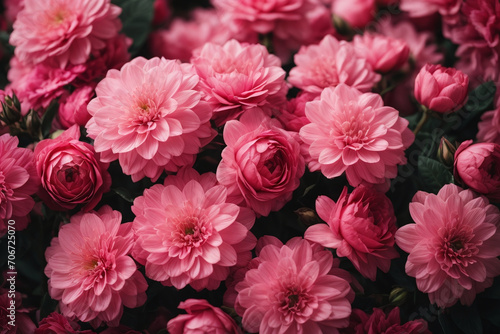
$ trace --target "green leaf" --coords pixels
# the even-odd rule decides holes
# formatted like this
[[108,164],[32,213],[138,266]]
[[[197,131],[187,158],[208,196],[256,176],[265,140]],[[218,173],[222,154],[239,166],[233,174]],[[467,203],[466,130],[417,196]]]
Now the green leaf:
[[53,120],[57,113],[59,108],[59,104],[55,101],[52,101],[43,115],[41,119],[41,129],[43,138],[47,138],[50,134],[51,129]]
[[452,334],[456,333],[455,329],[449,315],[441,311],[440,311],[438,315],[438,319],[444,334]]
[[483,330],[479,312],[475,304],[469,307],[461,305],[462,304],[458,303],[450,309],[450,314],[451,318],[458,328],[466,334],[482,334]]
[[113,191],[121,197],[121,198],[130,203],[133,203],[134,199],[135,199],[132,193],[127,189],[123,187],[115,187],[117,188],[112,188]]
[[155,0],[112,0],[112,3],[122,8],[122,12],[120,16],[123,25],[122,32],[133,40],[133,42],[129,49],[132,57],[136,55],[144,44],[151,30],[151,24],[154,13],[153,5]]
[[423,190],[431,192],[436,193],[445,185],[453,182],[453,176],[446,166],[439,162],[430,158],[424,156],[420,156],[418,160],[418,169]]
[[51,299],[51,298],[48,293],[45,293],[45,294],[42,299],[40,309],[40,319],[47,317],[50,313],[54,312],[58,304],[58,301]]

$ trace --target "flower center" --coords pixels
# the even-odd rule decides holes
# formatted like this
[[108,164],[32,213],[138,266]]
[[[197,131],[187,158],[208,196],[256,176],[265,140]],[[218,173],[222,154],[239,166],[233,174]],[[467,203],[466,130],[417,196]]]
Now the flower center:
[[339,84],[339,78],[338,73],[336,68],[335,59],[331,58],[321,58],[313,62],[312,69],[312,77],[316,79],[321,87],[335,86]]
[[[346,145],[350,145],[356,143],[362,143],[367,137],[367,133],[369,128],[369,124],[363,119],[362,115],[352,115],[348,120],[344,121],[341,125],[341,129],[344,136]],[[347,107],[351,108],[352,106]]]
[[197,247],[205,243],[205,242],[211,234],[210,228],[203,217],[198,216],[193,212],[187,214],[186,215],[186,211],[172,221],[176,227],[173,232],[173,239],[182,247]]
[[0,205],[3,201],[4,203],[8,197],[12,196],[14,192],[13,191],[7,184],[5,181],[5,177],[2,171],[0,171]]
[[[473,237],[473,233],[471,229],[463,224],[456,223],[443,232],[440,243],[441,243],[440,249],[437,254],[437,260],[440,262],[442,269],[446,271],[455,266],[459,268],[465,267],[476,262],[475,256],[479,251],[475,242],[471,241]],[[458,219],[456,216],[454,219]]]

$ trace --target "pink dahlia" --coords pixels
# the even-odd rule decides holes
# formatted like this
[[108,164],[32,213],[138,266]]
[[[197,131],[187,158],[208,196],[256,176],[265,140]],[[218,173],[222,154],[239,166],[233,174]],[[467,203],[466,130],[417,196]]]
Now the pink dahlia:
[[33,160],[33,152],[29,149],[17,147],[19,143],[18,137],[13,137],[8,134],[4,134],[0,136],[0,196],[0,236],[3,236],[7,231],[7,225],[9,220],[14,220],[16,230],[22,230],[26,228],[29,222],[29,214],[34,206],[35,202],[31,196],[36,193],[39,187],[39,181]]
[[430,301],[441,307],[450,307],[460,299],[462,304],[471,305],[477,293],[481,292],[492,285],[494,277],[500,275],[500,238],[499,228],[500,212],[498,208],[490,204],[485,197],[477,196],[472,190],[464,190],[453,184],[448,184],[441,189],[437,195],[419,191],[414,197],[410,207],[410,213],[416,224],[408,224],[400,228],[396,233],[396,241],[399,247],[410,254],[406,264],[406,274],[416,278],[418,290],[429,294]]
[[311,171],[320,170],[328,178],[338,177],[345,171],[349,184],[356,187],[362,183],[377,184],[383,184],[397,175],[397,165],[407,163],[403,152],[413,142],[414,136],[407,126],[409,122],[399,116],[397,110],[383,105],[381,95],[370,93],[363,93],[354,88],[342,84],[334,88],[327,88],[322,92],[320,100],[310,102],[306,106],[306,116],[312,122],[301,128],[300,134],[311,157],[309,167]]
[[192,164],[200,148],[213,138],[214,132],[210,125],[211,110],[207,103],[201,101],[201,94],[196,90],[199,79],[188,64],[181,64],[173,60],[154,58],[149,60],[139,57],[124,65],[120,70],[110,70],[105,78],[96,87],[96,97],[88,104],[88,110],[92,117],[86,125],[88,134],[94,141],[95,151],[102,152],[101,161],[108,162],[118,159],[124,173],[131,176],[134,182],[146,176],[156,181],[163,171],[175,172],[182,166]]
[[86,62],[92,52],[104,48],[107,40],[115,37],[121,28],[121,23],[118,17],[122,10],[118,6],[111,4],[111,0],[82,0],[78,1],[64,0],[48,0],[44,1],[32,0],[24,0],[24,8],[18,15],[13,25],[13,31],[10,37],[10,43],[15,47],[15,54],[21,62],[28,64],[40,63],[46,60],[52,61],[63,69],[68,64],[81,64]]
[[258,267],[248,270],[243,280],[237,284],[235,288],[238,293],[236,300],[235,310],[242,318],[242,324],[244,329],[249,332],[270,333],[339,333],[337,329],[348,326],[351,310],[351,305],[354,295],[347,280],[343,278],[345,272],[335,266],[332,254],[319,245],[297,237],[290,240],[284,245],[275,238],[268,237],[270,242],[261,249],[257,259],[260,263]]
[[111,326],[117,326],[123,313],[123,306],[133,308],[143,305],[146,299],[147,282],[137,268],[130,254],[134,239],[131,223],[121,224],[121,213],[113,210],[108,206],[104,206],[97,212],[82,213],[72,216],[70,223],[62,226],[57,237],[52,239],[51,246],[47,248],[45,255],[47,262],[44,273],[49,277],[48,287],[51,298],[60,301],[59,305],[63,315],[70,317],[76,316],[80,320],[84,322],[90,322],[95,328],[104,322]]
[[208,173],[200,175],[193,169],[181,169],[177,175],[166,177],[164,185],[158,184],[144,191],[144,195],[135,199],[132,210],[136,216],[133,225],[137,240],[133,258],[145,265],[147,276],[168,286],[173,286],[180,289],[189,284],[198,291],[207,288],[213,291],[229,275],[229,268],[238,265],[244,265],[244,260],[250,258],[250,251],[255,245],[255,238],[249,230],[252,226],[255,218],[251,210],[240,207],[227,201],[227,192],[224,186],[218,185],[214,173]]
[[398,70],[407,63],[410,50],[404,39],[396,39],[378,34],[372,33],[365,33],[363,36],[357,35],[354,38],[353,43],[357,54],[361,57],[365,58],[370,64],[374,70],[381,73],[385,73]]
[[241,334],[242,332],[236,323],[234,319],[220,308],[210,305],[206,300],[194,299],[189,299],[179,304],[179,308],[184,310],[189,314],[182,314],[172,319],[168,322],[167,329],[170,334],[199,333],[210,333]]
[[214,0],[213,5],[230,20],[234,20],[237,26],[239,31],[252,31],[262,35],[271,34],[281,40],[291,40],[296,41],[299,45],[309,40],[315,33],[312,23],[316,17],[318,7],[325,7],[319,0]]
[[495,109],[486,112],[481,116],[481,120],[478,124],[478,128],[477,139],[480,142],[487,142],[500,144],[500,92],[498,92],[495,107]]
[[397,258],[398,254],[394,247],[395,242],[394,237],[396,230],[396,219],[391,201],[382,193],[370,188],[361,186],[354,189],[352,193],[348,194],[346,186],[336,203],[326,196],[319,196],[316,201],[316,210],[320,218],[328,224],[316,224],[307,229],[304,237],[308,240],[316,242],[325,247],[336,249],[336,254],[340,257],[346,257],[353,263],[355,267],[363,276],[375,281],[378,267],[384,272],[389,272],[391,259]]
[[287,86],[284,78],[287,73],[282,69],[280,59],[269,53],[263,45],[257,44],[241,44],[234,39],[221,46],[212,43],[208,43],[194,53],[191,61],[196,72],[200,77],[200,87],[206,99],[214,110],[213,118],[218,127],[229,120],[238,118],[245,111],[258,106],[270,115],[273,109],[276,109],[286,103]]
[[292,68],[288,80],[292,85],[299,88],[312,93],[320,94],[323,89],[327,87],[334,87],[342,83],[358,89],[362,91],[370,91],[374,84],[380,80],[381,76],[375,73],[367,60],[356,55],[354,47],[349,43],[345,41],[339,41],[331,35],[326,35],[320,43],[302,47],[294,57],[296,67]]
[[422,319],[414,320],[401,324],[399,308],[397,306],[386,315],[383,310],[378,308],[373,308],[373,313],[369,315],[359,309],[354,309],[351,316],[349,328],[348,328],[342,333],[349,334],[428,334],[432,334],[427,328],[427,322]]

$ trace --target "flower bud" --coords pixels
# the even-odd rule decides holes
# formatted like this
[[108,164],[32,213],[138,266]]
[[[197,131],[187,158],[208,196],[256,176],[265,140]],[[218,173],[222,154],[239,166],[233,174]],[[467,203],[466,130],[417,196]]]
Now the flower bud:
[[38,114],[34,109],[30,109],[28,113],[24,118],[25,126],[28,132],[34,137],[38,137],[41,133],[41,120]]
[[447,68],[440,65],[426,64],[420,71],[415,80],[414,94],[417,101],[426,108],[436,112],[443,113],[455,111],[464,105],[467,99],[467,94],[469,82],[468,76],[462,72],[454,68]]
[[4,102],[2,102],[2,111],[0,114],[0,119],[8,125],[13,124],[17,122],[21,119],[21,108],[20,103],[14,93],[12,98],[6,95],[4,98]]
[[321,221],[316,212],[312,209],[306,207],[302,207],[294,211],[295,214],[297,214],[300,220],[305,226],[309,226],[320,223]]
[[406,301],[408,297],[408,293],[405,288],[400,287],[396,287],[390,292],[389,296],[389,300],[392,305],[399,306],[403,305]]
[[454,145],[450,142],[444,137],[442,137],[440,143],[437,154],[438,160],[444,164],[444,165],[448,167],[452,167],[454,162],[454,157],[456,150],[456,145]]

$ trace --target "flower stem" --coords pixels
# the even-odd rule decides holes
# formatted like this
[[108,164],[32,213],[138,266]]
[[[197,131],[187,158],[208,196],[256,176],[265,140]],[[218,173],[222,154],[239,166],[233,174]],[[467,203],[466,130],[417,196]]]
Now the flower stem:
[[416,127],[413,131],[414,134],[416,135],[421,129],[427,121],[428,120],[430,115],[430,111],[427,108],[423,107],[423,114],[419,122]]

